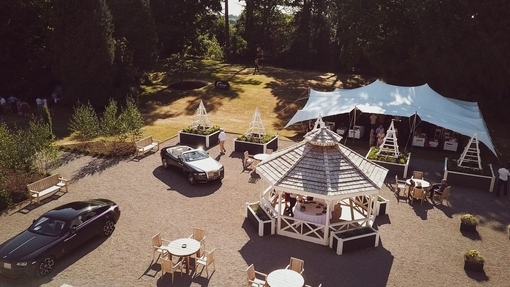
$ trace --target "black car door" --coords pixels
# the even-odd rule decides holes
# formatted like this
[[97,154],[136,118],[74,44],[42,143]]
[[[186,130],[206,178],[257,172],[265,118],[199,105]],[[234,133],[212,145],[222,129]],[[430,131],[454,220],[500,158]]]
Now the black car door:
[[93,223],[92,218],[87,218],[87,213],[84,213],[77,216],[67,225],[69,229],[66,237],[63,243],[63,251],[67,252],[77,247],[95,235],[97,231],[93,229],[94,224]]

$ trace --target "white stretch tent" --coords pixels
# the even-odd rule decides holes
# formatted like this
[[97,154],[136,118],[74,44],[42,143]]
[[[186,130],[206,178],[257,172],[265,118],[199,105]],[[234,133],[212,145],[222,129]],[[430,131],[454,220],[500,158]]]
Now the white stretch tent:
[[297,112],[287,124],[286,127],[298,122],[314,119],[320,114],[324,117],[339,114],[348,113],[355,109],[365,113],[383,114],[397,116],[410,117],[416,114],[424,121],[455,131],[463,135],[470,137],[477,131],[479,141],[483,142],[497,157],[497,154],[477,103],[458,100],[444,97],[433,90],[426,84],[414,87],[407,87],[390,85],[377,80],[366,86],[353,89],[337,89],[332,92],[321,92],[310,89],[309,99],[303,108]]

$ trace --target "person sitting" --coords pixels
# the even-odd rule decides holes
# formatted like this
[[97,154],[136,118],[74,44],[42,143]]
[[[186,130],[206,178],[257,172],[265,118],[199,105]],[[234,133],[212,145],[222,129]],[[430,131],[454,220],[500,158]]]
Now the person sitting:
[[446,187],[448,187],[448,185],[446,179],[442,179],[440,183],[433,183],[430,189],[430,194],[429,196],[432,200],[435,193],[442,195],[443,192]]

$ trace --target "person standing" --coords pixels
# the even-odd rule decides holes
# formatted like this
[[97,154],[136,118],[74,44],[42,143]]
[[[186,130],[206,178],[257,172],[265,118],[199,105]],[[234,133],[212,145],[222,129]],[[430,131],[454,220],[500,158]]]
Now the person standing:
[[371,114],[369,118],[370,120],[370,125],[371,129],[376,129],[376,125],[378,117],[376,116],[378,115],[372,114]]
[[[503,185],[504,195],[506,196],[508,193],[508,176],[510,175],[510,171],[506,168],[503,166],[498,170],[499,176],[496,189],[496,196],[500,197],[500,193],[501,185]],[[507,167],[510,167],[510,163],[509,164],[508,162]]]
[[0,113],[2,114],[6,114],[6,100],[2,97],[4,96],[0,96]]
[[258,58],[256,58],[254,62],[254,74],[258,72],[259,72],[259,67]]
[[223,128],[220,128],[220,132],[218,137],[218,141],[220,148],[220,153],[224,154],[226,151],[225,147],[226,133],[225,133]]
[[43,104],[43,100],[39,97],[37,97],[36,100],[37,111],[38,115],[41,115],[42,114]]

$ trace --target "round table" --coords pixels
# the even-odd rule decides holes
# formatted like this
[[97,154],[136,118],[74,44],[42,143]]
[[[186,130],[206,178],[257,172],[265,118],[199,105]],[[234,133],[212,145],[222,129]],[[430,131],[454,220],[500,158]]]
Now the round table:
[[[424,189],[428,189],[430,187],[430,183],[427,181],[419,179],[412,179],[415,183],[415,187],[416,186],[422,185],[420,186]],[[406,185],[410,186],[411,184],[411,179],[408,179],[406,181]]]
[[200,248],[200,242],[194,239],[190,238],[181,238],[170,242],[168,246],[161,246],[165,249],[171,254],[180,257],[186,257],[186,270],[189,274],[189,256],[197,252]]
[[297,272],[293,270],[287,269],[278,269],[268,274],[267,278],[267,282],[270,287],[302,287],[304,284],[304,279],[302,275]]
[[256,154],[254,155],[254,159],[261,161],[262,161],[268,158],[269,156],[270,158],[270,154],[260,153],[261,154]]
[[[314,223],[321,224],[325,225],[327,220],[331,218],[331,212],[328,218],[326,213],[323,213],[324,210],[327,210],[327,206],[324,204],[318,203],[297,203],[293,210],[294,218],[303,220]],[[305,211],[301,211],[301,206],[305,207]]]

